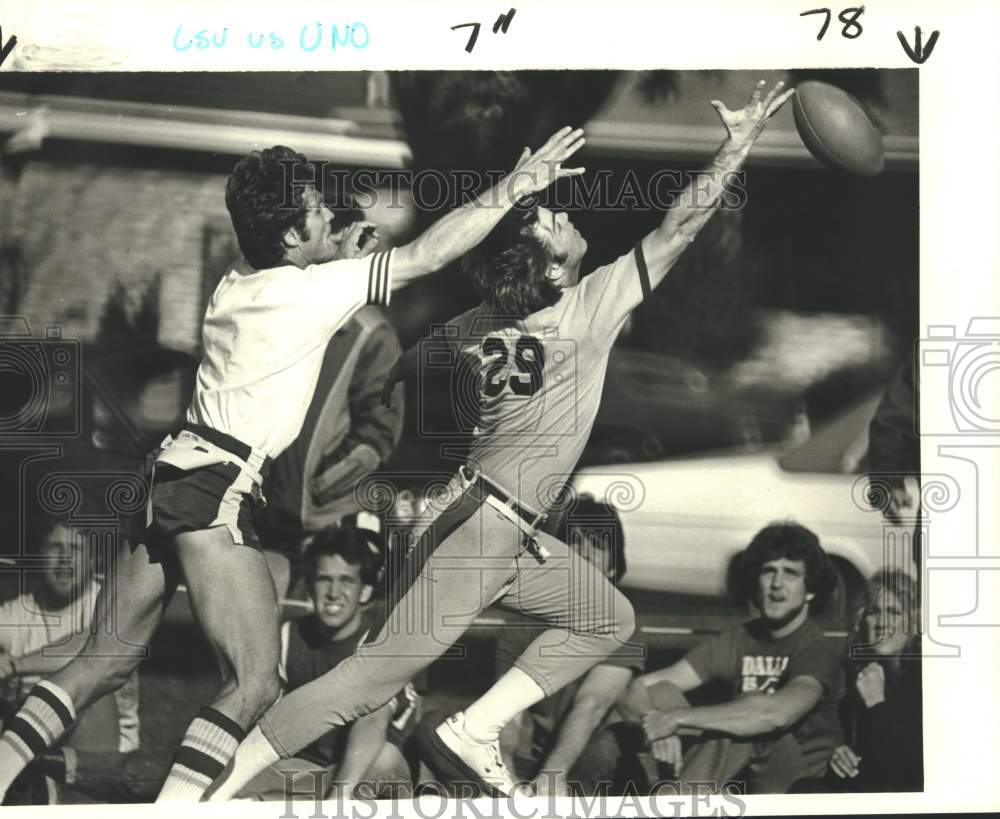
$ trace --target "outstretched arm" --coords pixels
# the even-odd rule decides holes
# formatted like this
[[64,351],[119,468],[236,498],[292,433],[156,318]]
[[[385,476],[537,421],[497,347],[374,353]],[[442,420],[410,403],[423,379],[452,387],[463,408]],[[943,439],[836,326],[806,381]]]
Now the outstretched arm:
[[393,288],[398,288],[412,280],[444,267],[480,243],[519,199],[545,189],[558,178],[583,174],[584,168],[563,169],[560,165],[582,147],[584,142],[582,129],[571,129],[567,127],[557,131],[535,154],[525,148],[515,169],[498,183],[467,204],[445,215],[412,242],[395,250],[393,258]]
[[606,346],[611,345],[629,315],[663,279],[714,212],[726,188],[742,165],[767,121],[792,94],[792,89],[781,93],[784,83],[778,83],[765,97],[763,80],[756,87],[746,108],[731,112],[720,101],[712,101],[726,129],[726,139],[708,168],[693,179],[666,214],[660,226],[647,235],[636,247],[613,263],[593,272],[581,281],[583,296],[581,300],[592,338]]
[[708,167],[691,181],[681,194],[676,204],[668,210],[661,225],[647,236],[643,242],[643,249],[649,270],[650,286],[655,287],[664,277],[712,215],[726,186],[732,182],[734,174],[741,168],[768,120],[794,93],[793,88],[781,93],[785,83],[779,82],[764,96],[766,81],[761,80],[756,86],[747,105],[742,109],[732,112],[719,100],[710,101],[719,115],[727,132],[727,137]]
[[751,694],[723,704],[653,712],[646,715],[643,721],[648,740],[652,741],[685,732],[689,729],[718,732],[740,737],[749,737],[787,729],[815,706],[822,694],[822,686],[816,679],[803,675],[793,679],[775,694]]

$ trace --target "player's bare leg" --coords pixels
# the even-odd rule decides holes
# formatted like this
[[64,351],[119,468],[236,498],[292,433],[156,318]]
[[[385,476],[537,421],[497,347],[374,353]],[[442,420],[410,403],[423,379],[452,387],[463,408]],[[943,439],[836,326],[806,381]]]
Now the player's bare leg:
[[12,782],[30,761],[66,733],[73,725],[77,714],[98,699],[122,687],[147,652],[149,642],[176,587],[176,577],[165,571],[162,564],[151,562],[148,547],[125,542],[118,549],[114,570],[105,581],[98,596],[90,635],[79,654],[64,667],[36,686],[0,740],[0,800]]
[[189,592],[193,612],[223,663],[225,682],[214,703],[194,717],[158,799],[197,801],[213,780],[222,772],[245,733],[276,700],[280,690],[277,671],[280,650],[277,604],[274,585],[263,554],[248,546],[234,543],[228,527],[221,527],[176,536],[175,546]]

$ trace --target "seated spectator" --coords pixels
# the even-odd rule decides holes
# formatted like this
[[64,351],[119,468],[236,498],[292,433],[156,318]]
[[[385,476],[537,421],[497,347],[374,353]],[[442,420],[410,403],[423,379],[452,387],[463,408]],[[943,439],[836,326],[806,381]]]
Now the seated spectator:
[[[780,523],[762,529],[738,558],[732,577],[742,598],[753,602],[760,615],[749,622],[728,629],[694,647],[685,658],[667,668],[650,673],[636,681],[629,691],[629,711],[642,722],[655,759],[672,765],[674,777],[690,790],[696,782],[710,782],[719,791],[728,782],[743,781],[751,793],[784,793],[799,779],[824,774],[832,751],[842,742],[836,707],[843,695],[843,676],[838,653],[810,615],[819,613],[831,588],[832,572],[815,534],[798,524]],[[684,694],[712,680],[723,682],[731,692],[731,700],[718,704],[691,708]],[[692,735],[688,746],[682,748],[681,735]]]
[[841,705],[841,718],[846,742],[833,752],[826,782],[829,790],[856,792],[922,791],[923,786],[922,696],[919,627],[919,599],[916,582],[911,576],[897,570],[882,570],[869,581],[866,607],[861,612],[847,665],[847,693]]
[[[329,529],[311,537],[304,559],[308,589],[315,611],[306,617],[283,624],[281,631],[281,661],[279,672],[287,690],[293,690],[321,676],[352,655],[379,615],[375,610],[362,608],[371,599],[382,564],[382,554],[365,528]],[[410,684],[381,709],[328,733],[293,758],[284,760],[251,781],[240,795],[279,800],[293,793],[306,798],[350,796],[362,782],[375,796],[384,794],[390,783],[402,785],[412,781],[410,764],[402,749],[415,724],[418,697]]]
[[[39,513],[28,525],[27,555],[42,562],[40,570],[24,570],[25,592],[0,606],[0,683],[3,687],[0,720],[11,719],[33,686],[45,677],[63,666],[82,649],[90,626],[99,585],[95,579],[92,558],[83,532],[74,533],[67,521]],[[78,759],[96,753],[127,754],[139,748],[138,675],[137,670],[122,689],[97,701],[81,714],[75,727],[59,747],[46,757],[45,772],[71,785],[88,766]]]
[[[644,670],[644,648],[637,643],[638,630],[630,641],[579,679],[518,715],[505,726],[500,737],[501,752],[510,771],[531,779],[536,794],[570,795],[570,783],[587,795],[593,790],[593,782],[612,776],[617,755],[589,753],[594,732],[613,717],[614,705],[626,691],[634,676]],[[584,497],[576,502],[572,513],[556,535],[603,572],[616,586],[625,572],[624,538],[619,518],[614,508]],[[496,643],[496,674],[498,679],[527,651],[546,651],[545,646],[533,643],[549,627],[526,625],[503,629]]]

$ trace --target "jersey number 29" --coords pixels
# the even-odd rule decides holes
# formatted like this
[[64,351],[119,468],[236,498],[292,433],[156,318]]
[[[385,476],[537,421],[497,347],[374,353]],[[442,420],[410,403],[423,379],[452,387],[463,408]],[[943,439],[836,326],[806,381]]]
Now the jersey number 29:
[[498,336],[488,336],[483,340],[481,348],[483,355],[492,358],[484,374],[483,397],[496,397],[507,387],[516,395],[527,396],[535,394],[543,385],[544,353],[541,343],[535,337],[524,335],[517,338],[513,353],[513,368],[509,367],[510,351],[504,339]]

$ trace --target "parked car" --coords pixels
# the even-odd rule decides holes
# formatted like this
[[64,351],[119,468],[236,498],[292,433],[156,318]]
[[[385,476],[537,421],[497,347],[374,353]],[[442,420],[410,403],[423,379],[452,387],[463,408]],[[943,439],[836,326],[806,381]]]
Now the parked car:
[[679,359],[656,352],[639,350],[619,344],[611,352],[600,406],[588,444],[581,460],[581,466],[652,461],[664,458],[733,447],[752,449],[787,437],[794,425],[796,405],[793,397],[779,391],[739,390],[717,384],[698,368]]
[[[887,534],[904,535],[867,504],[866,483],[862,472],[867,442],[867,428],[880,396],[875,395],[846,411],[799,445],[765,449],[754,453],[723,453],[704,457],[622,465],[586,467],[578,472],[571,483],[576,493],[587,494],[618,508],[625,536],[627,567],[622,586],[637,590],[711,596],[725,595],[727,570],[732,556],[746,546],[757,531],[770,522],[793,519],[813,530],[834,562],[839,584],[829,607],[836,615],[845,616],[851,599],[863,588],[865,579],[886,562]],[[892,558],[912,572],[912,557],[908,553]]]

